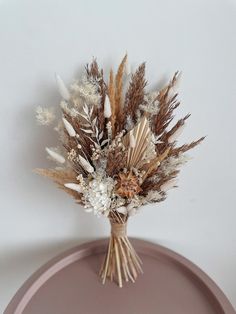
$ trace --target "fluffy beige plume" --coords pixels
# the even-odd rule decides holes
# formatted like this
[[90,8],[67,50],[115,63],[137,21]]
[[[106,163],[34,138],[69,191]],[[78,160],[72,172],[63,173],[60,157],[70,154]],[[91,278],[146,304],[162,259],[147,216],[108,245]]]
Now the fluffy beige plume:
[[75,191],[79,193],[83,192],[82,191],[81,186],[79,184],[71,183],[65,183],[64,185],[65,187]]
[[110,118],[111,116],[111,106],[110,101],[108,96],[106,95],[105,99],[104,108],[104,117],[106,118]]
[[135,147],[136,142],[133,134],[133,130],[131,130],[130,133],[129,141],[130,143],[130,147],[133,148]]
[[47,147],[45,149],[49,156],[55,161],[59,163],[63,163],[62,164],[65,162],[65,158],[61,155],[58,153]]
[[70,98],[70,94],[66,86],[61,78],[58,74],[55,74],[56,83],[57,83],[58,90],[62,98],[68,101]]
[[94,169],[88,161],[80,155],[79,154],[79,159],[80,163],[84,170],[85,170],[89,173],[93,173],[94,171]]
[[75,137],[76,135],[76,133],[72,125],[64,118],[62,118],[63,123],[68,133],[71,137]]

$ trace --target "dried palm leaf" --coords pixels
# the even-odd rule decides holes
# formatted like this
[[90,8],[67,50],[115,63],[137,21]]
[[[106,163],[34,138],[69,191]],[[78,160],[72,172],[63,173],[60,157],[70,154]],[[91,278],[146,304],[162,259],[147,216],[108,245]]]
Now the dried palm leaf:
[[[147,148],[151,141],[151,130],[147,119],[144,115],[136,126],[124,136],[123,140],[123,144],[127,147],[128,150],[127,155],[127,168],[130,169],[133,167],[136,167],[139,162],[143,159]],[[130,145],[132,140],[132,145]]]

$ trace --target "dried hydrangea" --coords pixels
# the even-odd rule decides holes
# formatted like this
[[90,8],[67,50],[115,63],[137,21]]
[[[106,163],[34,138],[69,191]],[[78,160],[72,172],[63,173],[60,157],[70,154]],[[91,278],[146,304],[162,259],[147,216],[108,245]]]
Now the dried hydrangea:
[[87,211],[93,211],[94,213],[95,214],[99,216],[103,214],[106,216],[109,214],[111,202],[112,202],[112,197],[114,189],[115,183],[113,179],[109,177],[105,178],[100,178],[99,176],[95,176],[92,180],[88,182],[87,187],[82,190],[83,196],[83,200]]

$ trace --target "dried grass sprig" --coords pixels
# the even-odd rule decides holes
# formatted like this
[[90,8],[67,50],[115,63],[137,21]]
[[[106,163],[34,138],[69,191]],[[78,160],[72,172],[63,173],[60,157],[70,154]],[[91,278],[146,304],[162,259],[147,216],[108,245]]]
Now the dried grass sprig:
[[108,94],[111,106],[111,114],[112,112],[111,118],[111,122],[113,133],[113,139],[114,137],[115,132],[116,118],[117,114],[116,109],[115,92],[115,86],[114,79],[114,75],[112,70],[110,70],[109,82],[108,87]]
[[201,143],[205,138],[205,136],[198,139],[199,140],[194,141],[189,144],[185,144],[179,147],[173,148],[171,150],[170,154],[173,156],[175,156],[179,154],[180,153],[184,153],[191,149],[192,149]]
[[115,78],[115,113],[116,119],[115,128],[114,132],[118,132],[122,130],[121,126],[123,123],[124,117],[123,112],[124,112],[122,96],[123,86],[123,78],[125,67],[127,60],[127,54],[126,54],[120,64]]
[[130,116],[133,121],[136,122],[136,112],[139,106],[139,105],[143,103],[144,97],[145,92],[144,89],[147,84],[147,82],[145,78],[145,63],[142,63],[138,68],[136,72],[132,75],[130,83],[125,99],[125,114],[126,116]]
[[82,195],[77,192],[65,187],[65,183],[69,182],[68,181],[76,183],[77,182],[76,177],[76,173],[72,170],[64,170],[46,169],[42,169],[38,168],[34,170],[34,172],[42,176],[43,176],[47,177],[51,179],[57,184],[59,188],[63,190],[70,195],[74,197],[77,202],[81,203],[81,197]]
[[155,133],[159,135],[163,133],[173,119],[173,113],[176,108],[180,105],[180,103],[177,99],[177,93],[171,93],[171,92],[177,81],[178,73],[180,72],[176,72],[173,77],[169,84],[160,91],[157,97],[157,99],[159,102],[159,111],[156,116],[155,114],[153,125],[153,129]]

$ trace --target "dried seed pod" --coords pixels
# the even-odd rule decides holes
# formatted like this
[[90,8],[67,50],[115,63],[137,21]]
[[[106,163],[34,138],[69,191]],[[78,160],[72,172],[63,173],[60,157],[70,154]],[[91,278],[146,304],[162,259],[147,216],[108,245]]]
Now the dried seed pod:
[[133,197],[137,194],[142,191],[141,187],[140,187],[138,178],[137,178],[131,171],[127,173],[119,173],[118,176],[116,188],[116,192],[119,196],[128,198],[132,198]]

